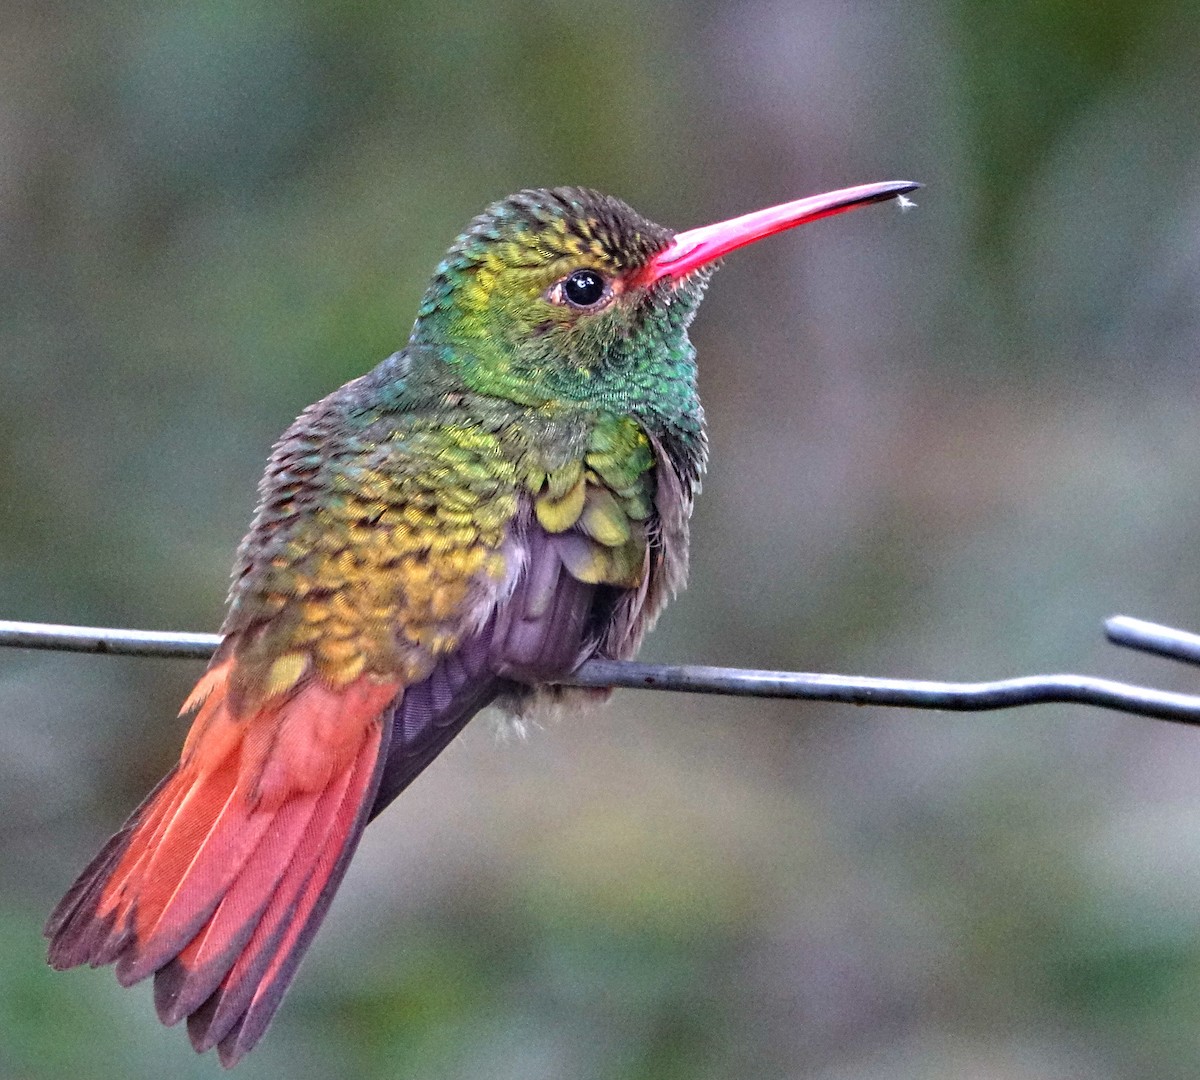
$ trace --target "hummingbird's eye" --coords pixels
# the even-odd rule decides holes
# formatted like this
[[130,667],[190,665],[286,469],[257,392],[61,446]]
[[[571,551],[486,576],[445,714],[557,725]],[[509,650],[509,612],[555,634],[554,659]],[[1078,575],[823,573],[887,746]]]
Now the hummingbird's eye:
[[550,300],[560,303],[566,303],[577,308],[595,308],[612,294],[605,277],[596,271],[588,269],[581,269],[575,271],[558,283],[551,291]]

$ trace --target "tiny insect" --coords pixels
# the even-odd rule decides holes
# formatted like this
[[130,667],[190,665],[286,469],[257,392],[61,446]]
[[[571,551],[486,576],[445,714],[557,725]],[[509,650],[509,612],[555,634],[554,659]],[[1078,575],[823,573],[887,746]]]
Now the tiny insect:
[[917,207],[918,204],[903,195],[899,195],[896,200],[901,212],[906,212],[911,209]]

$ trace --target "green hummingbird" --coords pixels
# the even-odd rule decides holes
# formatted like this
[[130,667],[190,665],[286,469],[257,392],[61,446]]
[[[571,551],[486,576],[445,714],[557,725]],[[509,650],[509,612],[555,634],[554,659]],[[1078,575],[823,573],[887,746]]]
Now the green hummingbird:
[[185,1019],[196,1051],[217,1047],[222,1065],[235,1064],[263,1035],[324,916],[366,826],[441,752],[475,713],[492,703],[520,715],[547,701],[584,700],[597,693],[554,685],[589,658],[628,659],[687,574],[689,518],[708,451],[688,329],[718,259],[734,249],[795,225],[913,191],[917,183],[887,182],[837,190],[675,235],[614,198],[581,187],[523,191],[490,206],[457,238],[431,278],[406,347],[304,411],[276,444],[259,487],[257,512],[237,555],[222,643],[180,712],[196,714],[178,762],[81,874],[46,923],[52,966],[113,964],[124,986],[153,974],[156,1009],[166,1025]]

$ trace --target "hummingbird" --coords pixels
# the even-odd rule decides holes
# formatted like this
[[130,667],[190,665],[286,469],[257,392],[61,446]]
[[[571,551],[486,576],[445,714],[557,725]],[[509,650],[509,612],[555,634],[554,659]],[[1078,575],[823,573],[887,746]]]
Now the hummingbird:
[[303,411],[272,449],[250,530],[238,549],[220,646],[180,711],[194,716],[178,762],[76,879],[46,923],[50,963],[55,969],[112,964],[123,986],[153,976],[155,1009],[165,1025],[183,1021],[198,1053],[217,1047],[220,1064],[232,1067],[262,1038],[321,923],[365,829],[486,705],[520,717],[546,705],[582,703],[606,693],[556,685],[589,658],[628,659],[687,575],[690,515],[708,453],[689,326],[721,256],[784,229],[914,191],[913,182],[884,182],[837,190],[678,233],[653,223],[616,198],[583,188],[529,189],[492,204],[456,239],[431,278],[406,347]]

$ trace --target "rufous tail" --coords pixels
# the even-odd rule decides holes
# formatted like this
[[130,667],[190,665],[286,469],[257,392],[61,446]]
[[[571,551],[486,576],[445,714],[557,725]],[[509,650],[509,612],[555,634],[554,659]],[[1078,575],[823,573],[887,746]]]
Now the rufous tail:
[[254,1045],[267,1027],[329,905],[358,842],[374,800],[389,737],[391,706],[400,686],[366,676],[335,690],[314,679],[246,716],[235,713],[230,690],[231,660],[208,671],[185,706],[199,709],[180,760],[74,883],[47,922],[50,963],[56,968],[115,963],[118,980],[127,986],[154,973],[156,1006],[162,1022],[172,1025],[187,1016],[190,1040],[199,1052],[217,1046],[222,1065],[231,1066]]

